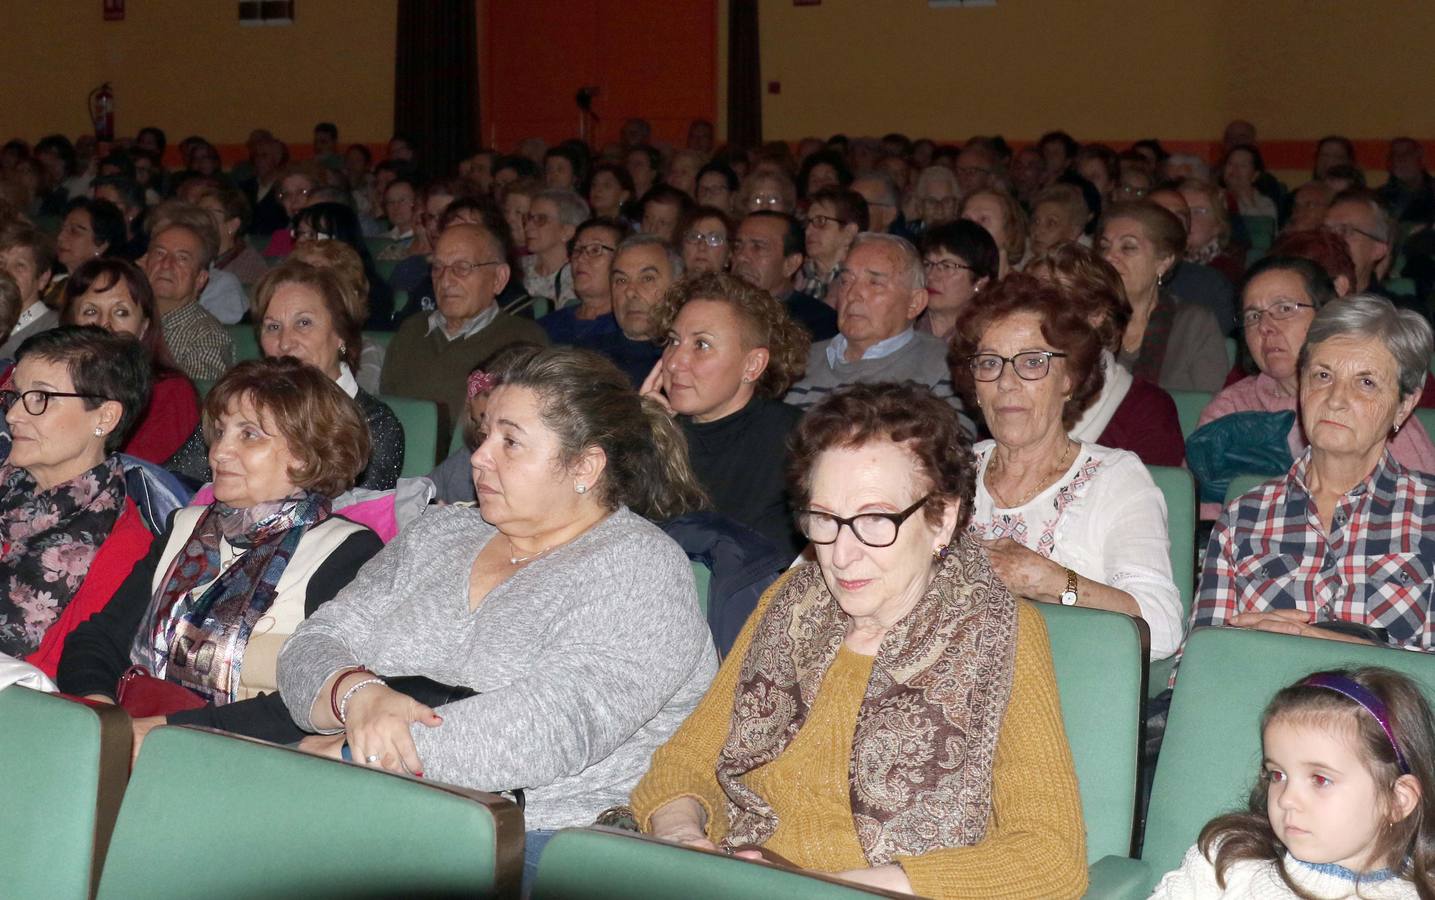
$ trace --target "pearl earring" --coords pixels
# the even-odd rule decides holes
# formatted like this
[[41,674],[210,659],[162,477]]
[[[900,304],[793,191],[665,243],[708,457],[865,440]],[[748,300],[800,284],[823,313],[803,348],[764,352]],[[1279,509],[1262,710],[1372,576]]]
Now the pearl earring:
[[102,427],[97,425],[94,429],[94,435],[97,437],[104,437],[104,431]]
[[587,485],[578,482],[575,486],[575,490],[578,494],[582,494],[586,493],[587,489]]

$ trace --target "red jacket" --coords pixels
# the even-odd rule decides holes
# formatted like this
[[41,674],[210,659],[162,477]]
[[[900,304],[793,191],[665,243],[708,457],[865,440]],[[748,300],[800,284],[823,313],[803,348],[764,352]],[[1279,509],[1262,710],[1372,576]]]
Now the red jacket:
[[54,680],[66,638],[77,626],[101,610],[109,601],[136,564],[149,552],[153,539],[133,501],[126,497],[124,508],[111,533],[100,546],[82,585],[44,635],[37,650],[25,659],[42,670]]
[[1165,390],[1141,378],[1135,378],[1129,390],[1097,442],[1102,446],[1127,450],[1134,453],[1147,465],[1178,467],[1184,463],[1184,441],[1174,401]]
[[194,432],[200,421],[200,410],[197,392],[192,383],[180,372],[169,370],[156,373],[150,401],[124,446],[122,452],[162,466],[181,448]]

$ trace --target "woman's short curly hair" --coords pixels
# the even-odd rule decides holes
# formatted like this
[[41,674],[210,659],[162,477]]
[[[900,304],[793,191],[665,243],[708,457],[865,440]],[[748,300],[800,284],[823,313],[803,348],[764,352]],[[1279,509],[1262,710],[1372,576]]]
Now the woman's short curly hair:
[[240,398],[247,398],[261,416],[267,417],[286,442],[297,462],[289,477],[298,486],[332,498],[351,488],[368,463],[372,444],[363,411],[333,380],[316,368],[289,356],[240,362],[228,370],[211,389],[204,401],[204,432],[207,442],[213,443],[215,422]]
[[1088,319],[1096,328],[1103,347],[1114,354],[1119,352],[1132,310],[1119,274],[1095,249],[1075,242],[1066,242],[1053,247],[1045,254],[1027,265],[1024,271],[1042,281],[1053,284],[1069,293],[1073,302],[1085,310]]
[[1069,431],[1096,399],[1105,383],[1101,361],[1101,340],[1097,330],[1089,321],[1086,310],[1063,289],[1023,273],[1012,273],[986,294],[984,303],[968,305],[959,318],[949,357],[954,383],[973,408],[976,404],[976,383],[968,360],[980,347],[983,335],[992,327],[1013,315],[1030,312],[1040,318],[1043,338],[1056,350],[1065,354],[1065,368],[1072,384],[1072,392],[1062,408],[1062,422]]
[[791,318],[786,307],[767,292],[731,275],[720,273],[702,273],[685,278],[675,283],[654,310],[655,334],[666,335],[673,325],[681,308],[692,300],[708,300],[726,303],[734,310],[742,324],[746,349],[765,348],[769,351],[769,363],[755,385],[755,393],[764,398],[779,399],[804,375],[811,341],[809,334]]
[[835,391],[820,401],[799,422],[790,443],[788,478],[794,510],[806,509],[811,502],[812,475],[819,457],[828,450],[854,448],[885,441],[905,446],[916,460],[916,471],[932,495],[924,510],[929,524],[940,525],[944,506],[953,500],[961,502],[954,537],[965,532],[975,491],[976,467],[970,438],[953,407],[933,394],[929,388],[913,383],[858,383]]

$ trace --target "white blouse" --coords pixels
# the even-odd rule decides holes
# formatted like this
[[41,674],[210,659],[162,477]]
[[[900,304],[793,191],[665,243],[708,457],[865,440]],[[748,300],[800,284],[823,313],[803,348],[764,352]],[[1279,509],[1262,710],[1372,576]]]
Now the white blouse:
[[1129,593],[1136,602],[1150,631],[1150,657],[1154,660],[1171,656],[1181,644],[1183,618],[1179,592],[1172,578],[1165,499],[1136,454],[1084,442],[1066,472],[1053,484],[1018,508],[999,508],[985,486],[985,475],[995,444],[990,439],[975,446],[978,465],[976,494],[969,532],[982,539],[1008,537],[1088,579]]

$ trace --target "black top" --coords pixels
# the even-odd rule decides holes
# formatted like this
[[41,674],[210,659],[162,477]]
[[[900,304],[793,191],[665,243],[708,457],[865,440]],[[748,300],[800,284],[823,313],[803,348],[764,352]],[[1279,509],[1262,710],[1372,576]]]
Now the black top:
[[836,310],[823,301],[803,292],[792,291],[783,298],[779,298],[788,309],[790,316],[809,332],[814,343],[830,339],[838,333],[838,320]]
[[715,511],[747,525],[767,537],[792,560],[806,543],[796,533],[789,505],[785,475],[788,436],[804,412],[777,400],[755,398],[741,410],[714,422],[698,423],[686,416],[677,417],[687,438],[692,468],[713,502]]
[[[93,694],[114,697],[121,674],[130,666],[130,648],[150,602],[155,574],[175,527],[172,513],[164,533],[154,539],[148,554],[138,562],[103,610],[78,626],[67,638],[55,680],[64,692],[79,696]],[[278,743],[294,743],[305,735],[294,723],[278,692],[220,706],[210,705],[168,716],[168,724],[205,726]],[[363,564],[383,547],[375,532],[365,529],[351,535],[334,549],[308,580],[305,601],[306,618],[351,581]]]
[[404,465],[405,436],[403,426],[388,405],[360,388],[354,398],[364,415],[370,433],[371,447],[369,463],[357,480],[356,487],[377,490],[390,490],[394,488]]
[[574,340],[574,346],[592,350],[606,356],[626,374],[635,388],[640,387],[662,355],[662,347],[651,341],[634,341],[625,336],[621,330],[611,331]]

